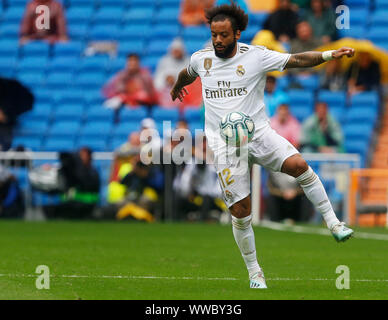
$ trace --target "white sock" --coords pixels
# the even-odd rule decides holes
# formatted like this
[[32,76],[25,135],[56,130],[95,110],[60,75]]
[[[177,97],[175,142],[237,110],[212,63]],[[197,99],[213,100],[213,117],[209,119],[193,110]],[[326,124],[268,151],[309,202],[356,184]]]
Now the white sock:
[[313,204],[316,209],[321,213],[329,229],[331,229],[333,225],[340,223],[333,210],[330,202],[328,198],[325,190],[319,178],[309,166],[308,170],[296,178],[298,182],[303,189],[306,196]]
[[255,240],[253,229],[251,223],[251,215],[243,218],[237,218],[232,215],[232,220],[233,232],[235,240],[239,248],[249,273],[249,277],[253,276],[256,273],[262,271],[258,263],[256,255]]

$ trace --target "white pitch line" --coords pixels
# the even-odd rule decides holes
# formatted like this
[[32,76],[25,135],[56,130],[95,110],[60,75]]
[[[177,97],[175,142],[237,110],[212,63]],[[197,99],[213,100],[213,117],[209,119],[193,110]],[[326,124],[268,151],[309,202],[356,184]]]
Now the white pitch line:
[[[230,277],[219,278],[213,277],[184,277],[162,276],[140,276],[110,275],[51,275],[51,277],[56,278],[81,278],[104,279],[140,279],[163,280],[194,280],[217,281],[243,281],[247,279],[242,279]],[[304,279],[300,278],[281,278],[278,277],[274,278],[266,278],[266,280],[273,281],[334,281],[337,279],[321,278]],[[0,277],[7,278],[34,278],[39,275],[27,274],[0,274]],[[358,282],[388,282],[388,279],[351,279],[351,281]]]
[[[331,236],[331,232],[328,229],[316,228],[301,226],[285,225],[281,223],[269,221],[262,221],[259,226],[274,230],[281,231],[285,231],[297,233],[312,234],[317,234],[322,235]],[[388,241],[388,234],[379,234],[363,232],[355,231],[354,233],[354,237],[357,238],[367,239],[380,240]]]

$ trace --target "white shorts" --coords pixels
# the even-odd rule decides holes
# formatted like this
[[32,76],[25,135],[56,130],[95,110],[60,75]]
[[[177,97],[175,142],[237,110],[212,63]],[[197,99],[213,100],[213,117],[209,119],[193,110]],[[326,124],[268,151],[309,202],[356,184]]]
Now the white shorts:
[[260,165],[267,169],[275,172],[280,171],[283,163],[289,157],[299,153],[297,149],[287,140],[278,134],[268,125],[256,133],[252,141],[246,147],[237,148],[224,145],[224,146],[214,151],[214,164],[216,168],[225,203],[228,207],[250,195],[250,171],[251,165],[255,163]]

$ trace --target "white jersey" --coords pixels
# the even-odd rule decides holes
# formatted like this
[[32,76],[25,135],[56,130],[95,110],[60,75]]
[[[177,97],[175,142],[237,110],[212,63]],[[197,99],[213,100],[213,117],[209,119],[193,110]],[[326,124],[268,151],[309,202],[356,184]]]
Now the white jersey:
[[237,53],[231,58],[223,59],[216,56],[213,48],[210,47],[196,52],[191,56],[190,64],[187,68],[188,73],[193,77],[200,76],[202,84],[202,94],[205,107],[205,131],[209,146],[214,151],[223,145],[219,132],[219,123],[222,117],[226,114],[233,111],[240,111],[249,115],[255,123],[256,131],[268,125],[269,121],[268,117],[265,112],[264,104],[263,100],[266,77],[266,73],[275,70],[283,71],[289,59],[290,54],[281,53],[267,49],[266,47],[249,45],[241,43],[237,43]]

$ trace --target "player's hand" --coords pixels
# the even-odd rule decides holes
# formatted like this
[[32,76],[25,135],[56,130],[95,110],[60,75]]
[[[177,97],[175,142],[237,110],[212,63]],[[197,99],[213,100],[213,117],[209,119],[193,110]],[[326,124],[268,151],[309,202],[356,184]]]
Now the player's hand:
[[183,89],[178,90],[174,88],[173,88],[170,93],[173,102],[174,101],[178,98],[181,102],[182,102],[185,96],[189,93],[186,88],[181,88]]
[[338,59],[342,58],[343,56],[352,57],[354,56],[355,50],[355,49],[348,47],[343,47],[339,49],[334,51],[332,54],[333,58]]

